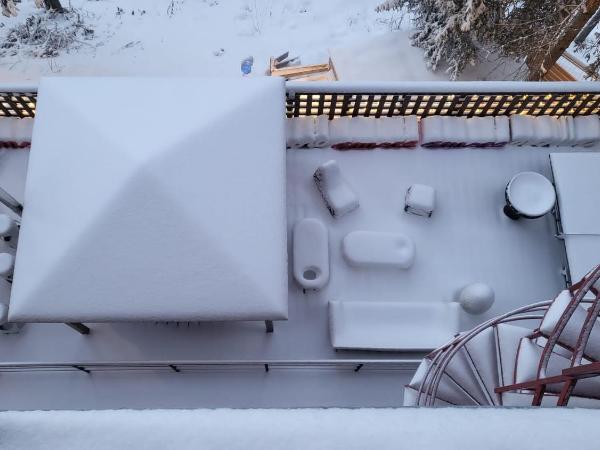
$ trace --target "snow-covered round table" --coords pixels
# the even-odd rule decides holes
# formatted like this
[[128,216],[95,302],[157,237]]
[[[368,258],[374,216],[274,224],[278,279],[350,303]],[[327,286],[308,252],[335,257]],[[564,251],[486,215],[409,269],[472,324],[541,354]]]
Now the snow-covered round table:
[[248,320],[287,319],[287,268],[285,196],[284,82],[276,78],[213,80],[209,79],[111,78],[48,78],[39,85],[37,113],[27,179],[23,216],[9,311],[10,321],[61,322]]

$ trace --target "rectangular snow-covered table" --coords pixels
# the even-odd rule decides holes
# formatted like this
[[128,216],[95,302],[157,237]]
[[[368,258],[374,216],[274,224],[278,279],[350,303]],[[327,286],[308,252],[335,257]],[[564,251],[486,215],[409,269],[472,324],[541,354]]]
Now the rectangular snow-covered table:
[[598,206],[600,193],[600,152],[573,152],[571,153],[554,153],[550,155],[560,214],[560,218],[571,278],[575,282],[579,280],[595,266],[600,263],[600,210]]
[[276,78],[215,80],[200,79],[70,78],[49,78],[40,83],[36,119],[27,178],[22,224],[9,311],[11,321],[66,322],[138,321],[267,320],[287,319],[287,264],[285,198],[284,82]]

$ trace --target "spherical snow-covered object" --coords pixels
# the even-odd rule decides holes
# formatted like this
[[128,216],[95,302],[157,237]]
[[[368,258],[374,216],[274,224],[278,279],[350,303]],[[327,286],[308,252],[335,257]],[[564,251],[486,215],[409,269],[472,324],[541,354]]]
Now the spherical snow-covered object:
[[495,298],[495,294],[492,288],[488,285],[484,283],[474,283],[464,287],[459,293],[458,300],[464,310],[471,314],[480,314],[490,309],[494,302]]

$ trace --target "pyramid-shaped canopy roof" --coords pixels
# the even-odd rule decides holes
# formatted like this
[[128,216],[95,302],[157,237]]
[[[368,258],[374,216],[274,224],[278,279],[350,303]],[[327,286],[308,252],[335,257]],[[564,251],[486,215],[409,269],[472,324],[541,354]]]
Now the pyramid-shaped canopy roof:
[[36,119],[27,179],[23,216],[10,305],[10,320],[72,322],[156,320],[259,320],[287,318],[287,274],[285,200],[284,84],[275,78],[216,80],[196,79],[78,78],[49,78],[40,82]]

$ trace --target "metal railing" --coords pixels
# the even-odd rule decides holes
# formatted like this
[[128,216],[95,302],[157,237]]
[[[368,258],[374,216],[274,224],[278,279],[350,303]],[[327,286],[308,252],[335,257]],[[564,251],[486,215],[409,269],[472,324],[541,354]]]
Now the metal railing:
[[152,361],[101,361],[33,362],[0,362],[0,373],[11,372],[52,372],[79,371],[87,373],[101,372],[144,371],[153,371],[162,370],[178,373],[187,372],[235,370],[258,370],[268,372],[272,370],[338,370],[358,372],[367,371],[414,371],[422,359],[325,359],[323,360],[174,360]]

